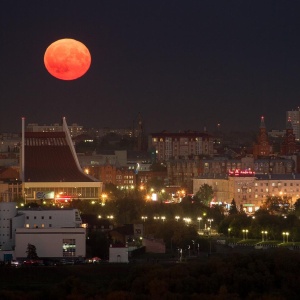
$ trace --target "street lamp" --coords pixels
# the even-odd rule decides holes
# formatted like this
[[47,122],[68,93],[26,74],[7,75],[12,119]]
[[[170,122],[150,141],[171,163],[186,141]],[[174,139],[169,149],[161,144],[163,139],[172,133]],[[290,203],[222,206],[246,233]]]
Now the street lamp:
[[230,237],[231,228],[228,228],[228,236]]
[[199,217],[197,219],[199,222],[199,232],[201,230],[200,225],[200,223],[202,219],[203,218]]
[[183,220],[185,221],[188,226],[191,221],[191,218],[184,218]]
[[211,222],[213,222],[213,219],[208,219],[208,221],[210,224],[210,229],[211,227]]
[[282,232],[283,238],[283,243],[285,243],[285,238],[286,236],[286,241],[288,244],[288,240],[289,232]]
[[176,221],[179,222],[177,221],[181,218],[179,216],[175,216]]
[[166,218],[165,216],[161,216],[161,218],[163,221],[164,222]]
[[262,237],[262,242],[265,240],[267,240],[267,236],[268,232],[266,231],[261,231]]
[[147,216],[143,216],[141,217],[143,221],[144,223],[147,218]]
[[245,238],[245,229],[242,230],[243,234],[243,241]]

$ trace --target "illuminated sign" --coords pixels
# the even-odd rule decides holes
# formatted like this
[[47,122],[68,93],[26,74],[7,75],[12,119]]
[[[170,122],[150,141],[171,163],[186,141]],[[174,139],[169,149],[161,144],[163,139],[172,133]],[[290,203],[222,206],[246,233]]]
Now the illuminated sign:
[[229,176],[234,177],[251,177],[255,176],[255,172],[250,170],[250,169],[243,170],[243,171],[239,169],[237,169],[233,171],[229,170]]
[[47,192],[41,191],[36,191],[35,194],[35,199],[37,200],[50,199],[54,199],[54,191],[45,191]]

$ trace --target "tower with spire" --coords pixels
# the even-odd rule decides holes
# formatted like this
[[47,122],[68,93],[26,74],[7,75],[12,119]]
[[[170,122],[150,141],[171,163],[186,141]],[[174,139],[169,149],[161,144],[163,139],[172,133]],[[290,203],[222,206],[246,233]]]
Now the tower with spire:
[[293,128],[291,118],[288,118],[286,126],[286,131],[283,142],[282,143],[280,149],[280,154],[283,155],[287,155],[294,154],[296,151],[297,146],[296,145],[296,140],[295,135],[293,131]]
[[259,131],[256,143],[254,145],[253,150],[253,154],[254,158],[267,157],[272,153],[272,147],[269,142],[267,130],[266,129],[264,117],[262,115],[260,123]]

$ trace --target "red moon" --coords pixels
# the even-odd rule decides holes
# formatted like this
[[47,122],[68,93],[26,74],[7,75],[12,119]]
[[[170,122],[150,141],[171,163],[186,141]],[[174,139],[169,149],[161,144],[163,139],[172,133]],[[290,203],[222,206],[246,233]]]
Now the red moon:
[[65,38],[56,41],[49,46],[46,50],[44,56],[44,63],[47,70],[51,75],[59,79],[64,80],[73,80],[82,77],[88,70],[90,66],[91,62],[91,56],[89,51],[87,47],[82,43],[76,40],[72,39]]

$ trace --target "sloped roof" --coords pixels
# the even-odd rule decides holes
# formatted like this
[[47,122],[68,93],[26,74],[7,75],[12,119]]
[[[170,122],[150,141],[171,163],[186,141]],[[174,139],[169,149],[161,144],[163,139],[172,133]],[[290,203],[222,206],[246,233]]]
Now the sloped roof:
[[24,153],[25,151],[24,170],[24,178],[25,182],[31,181],[32,182],[88,182],[97,181],[83,173],[81,169],[79,169],[71,150],[67,142],[66,136],[65,132],[25,132]]

